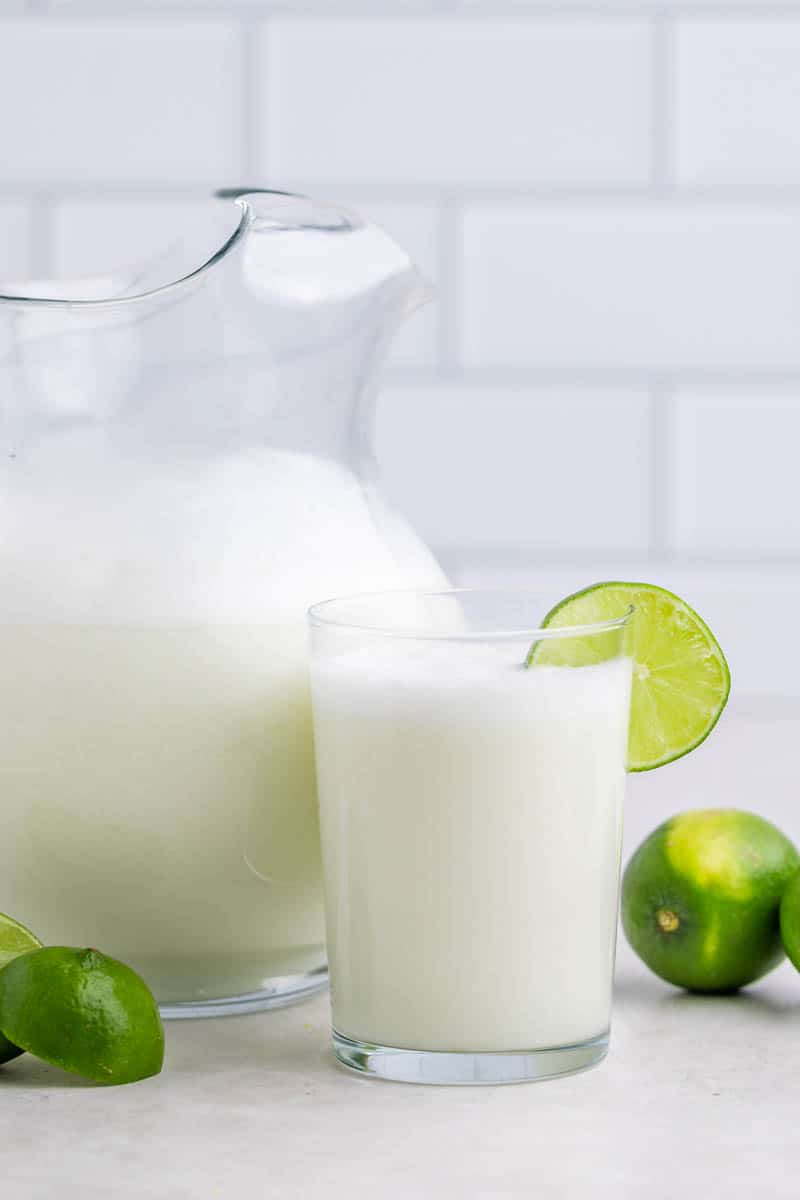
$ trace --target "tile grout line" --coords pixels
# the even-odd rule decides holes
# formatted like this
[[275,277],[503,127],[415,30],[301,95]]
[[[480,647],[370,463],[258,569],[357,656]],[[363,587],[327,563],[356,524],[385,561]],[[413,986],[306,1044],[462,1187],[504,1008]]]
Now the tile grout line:
[[765,554],[755,551],[725,552],[712,547],[701,551],[659,554],[648,553],[646,548],[605,543],[601,545],[566,545],[556,549],[553,545],[534,541],[524,543],[492,544],[436,541],[435,550],[442,558],[474,560],[489,569],[521,567],[535,555],[536,568],[550,569],[584,565],[595,566],[613,556],[644,567],[658,563],[676,570],[722,572],[734,576],[744,573],[749,575],[756,567],[762,574],[761,583],[765,571],[800,582],[800,551],[781,554]]
[[460,201],[455,193],[446,192],[440,197],[438,209],[439,326],[438,331],[438,364],[441,369],[457,368],[460,359],[462,343],[462,267],[463,253],[462,213]]
[[672,557],[669,545],[670,511],[672,494],[671,478],[672,454],[671,434],[674,391],[672,380],[668,375],[654,377],[650,392],[648,467],[650,476],[648,501],[649,513],[649,540],[651,555],[663,559]]
[[[499,20],[535,23],[586,21],[602,23],[650,19],[663,5],[655,0],[647,8],[633,0],[610,0],[601,10],[589,0],[532,0],[527,5],[510,0],[488,0],[485,7],[464,5],[463,0],[429,0],[411,8],[390,6],[378,15],[365,3],[341,3],[332,18],[328,7],[320,1],[291,11],[285,3],[261,4],[256,0],[198,0],[190,7],[176,0],[165,0],[142,7],[133,0],[124,0],[109,17],[107,0],[72,0],[68,8],[54,0],[28,0],[21,16],[60,13],[72,16],[109,19],[139,17],[156,18],[224,16],[240,17],[244,15],[275,17],[296,22],[320,20],[362,20],[374,23],[393,21],[423,21],[452,16],[465,23],[483,23]],[[721,22],[757,20],[800,22],[800,9],[786,0],[768,0],[761,6],[754,2],[734,4],[707,0],[695,5],[688,0],[678,0],[670,6],[670,14],[682,20],[713,20]]]
[[240,150],[242,170],[242,178],[235,185],[249,188],[258,186],[259,176],[257,169],[260,141],[260,91],[256,84],[256,74],[260,45],[266,45],[268,59],[269,47],[267,41],[269,35],[266,24],[260,24],[254,15],[242,18],[240,26],[241,82],[240,96],[241,110],[241,135]]
[[54,273],[54,254],[53,203],[52,196],[46,192],[40,192],[31,196],[30,203],[31,223],[29,249],[31,276],[42,278]]
[[[607,204],[636,205],[645,210],[664,204],[664,198],[654,193],[651,183],[644,187],[572,185],[567,186],[515,187],[513,183],[490,186],[476,184],[473,180],[448,190],[448,194],[458,201],[459,205],[528,206],[532,209],[554,207],[581,209]],[[36,178],[0,181],[0,199],[24,198],[43,186],[52,192],[72,198],[96,197],[100,188],[108,203],[140,196],[146,200],[155,194],[177,199],[196,194],[196,188],[218,182],[198,176],[184,183],[164,184],[163,180],[105,181],[100,177],[84,182],[71,178],[49,178],[44,185]],[[682,186],[669,191],[669,206],[676,211],[712,206],[753,209],[800,208],[800,185],[744,185],[722,184],[718,186]],[[442,186],[433,181],[414,184],[350,180],[325,181],[297,178],[293,182],[298,189],[311,193],[330,190],[334,185],[378,203],[437,205],[442,197]]]
[[610,0],[600,7],[589,0],[530,0],[527,4],[519,0],[485,0],[485,7],[469,7],[461,0],[462,7],[458,9],[459,16],[468,20],[484,21],[493,19],[548,20],[588,20],[612,23],[625,20],[648,20],[658,13],[667,12],[672,16],[681,19],[713,20],[728,21],[763,19],[779,22],[800,20],[800,13],[795,0],[766,0],[762,6],[752,0],[740,3],[730,0],[652,0],[644,4],[637,0]]
[[72,180],[51,179],[45,182],[33,179],[15,186],[0,183],[0,200],[12,200],[27,199],[36,194],[57,195],[61,199],[77,202],[82,200],[95,201],[101,196],[103,203],[112,206],[116,204],[148,203],[158,198],[168,203],[197,199],[198,189],[221,185],[216,173],[212,178],[197,178],[192,182],[176,185],[153,182],[149,183],[121,182],[106,183],[99,179],[86,183],[76,183]]
[[675,189],[675,180],[673,154],[675,119],[674,30],[674,23],[664,9],[653,13],[650,30],[652,63],[650,136],[651,140],[651,186],[654,194],[660,198],[671,194]]
[[[398,366],[391,369],[392,382],[400,386],[455,385],[466,388],[492,387],[514,389],[562,386],[590,389],[594,388],[625,387],[647,389],[666,374],[666,368],[651,367],[547,365],[509,366],[492,364],[486,365],[426,367]],[[744,369],[735,367],[701,368],[678,367],[669,369],[670,385],[743,391],[758,388],[796,392],[800,390],[800,369],[772,371],[766,368]]]
[[[600,185],[585,183],[538,185],[520,185],[511,180],[493,185],[468,180],[447,186],[446,192],[466,204],[548,207],[556,205],[579,208],[605,204],[639,205],[646,209],[661,201],[661,197],[654,197],[652,185]],[[788,206],[795,210],[800,204],[800,184],[779,185],[761,184],[750,185],[720,184],[721,185],[683,186],[670,192],[669,201],[677,209],[706,205],[758,207]],[[409,183],[403,180],[381,182],[365,179],[313,179],[298,175],[294,180],[295,186],[310,193],[337,187],[368,198],[377,203],[413,204],[424,203],[435,205],[442,194],[442,182],[431,180]],[[68,186],[89,191],[89,185],[80,185],[73,182]]]

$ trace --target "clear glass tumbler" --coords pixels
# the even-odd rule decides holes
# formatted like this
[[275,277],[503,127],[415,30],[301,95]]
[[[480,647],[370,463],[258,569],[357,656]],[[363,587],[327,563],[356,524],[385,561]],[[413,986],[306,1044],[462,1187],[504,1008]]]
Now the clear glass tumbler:
[[312,690],[335,1047],[338,1060],[356,1070],[394,1080],[448,1084],[517,1082],[564,1074],[597,1064],[607,1052],[618,905],[623,798],[632,670],[628,644],[629,613],[609,623],[571,628],[539,628],[547,599],[524,592],[449,591],[366,595],[329,601],[311,608]]

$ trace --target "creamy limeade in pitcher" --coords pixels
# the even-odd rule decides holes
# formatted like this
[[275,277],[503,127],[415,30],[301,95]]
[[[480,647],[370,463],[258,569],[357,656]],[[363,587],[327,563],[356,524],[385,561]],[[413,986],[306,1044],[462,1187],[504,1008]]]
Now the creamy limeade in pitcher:
[[346,589],[405,587],[442,577],[424,546],[380,503],[370,451],[374,373],[392,331],[421,291],[414,267],[385,234],[353,217],[295,197],[224,193],[170,231],[145,263],[91,280],[0,285],[0,392],[3,402],[0,466],[0,655],[3,665],[0,771],[6,862],[0,882],[0,911],[11,912],[49,943],[94,946],[140,969],[161,1003],[176,1015],[257,1008],[324,985],[325,954],[305,619],[308,604]]
[[582,1043],[608,1032],[615,939],[631,662],[623,657],[580,669],[552,667],[523,671],[524,644],[403,640],[399,638],[316,659],[313,686],[334,1021],[338,1033],[378,1045],[432,1051],[520,1051]]
[[[218,996],[252,992],[264,977],[311,972],[323,963],[314,785],[302,632],[290,627],[208,627],[162,629],[142,627],[18,626],[0,640],[4,669],[4,710],[9,715],[0,732],[0,775],[8,833],[15,849],[3,882],[30,924],[58,943],[89,939],[141,970],[162,1002],[178,1001],[213,986]],[[245,855],[252,840],[273,850],[277,878],[265,877],[266,860],[249,867]]]

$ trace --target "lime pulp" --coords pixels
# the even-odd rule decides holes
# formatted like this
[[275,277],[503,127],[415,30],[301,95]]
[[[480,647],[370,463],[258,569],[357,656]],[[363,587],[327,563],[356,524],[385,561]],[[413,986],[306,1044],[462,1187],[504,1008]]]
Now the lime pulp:
[[[40,940],[27,928],[7,915],[0,913],[0,969],[19,955],[42,946]],[[18,1056],[24,1052],[0,1033],[0,1065]]]
[[[676,760],[702,744],[717,722],[727,702],[730,689],[730,674],[726,659],[714,635],[697,613],[682,598],[658,586],[644,583],[604,582],[585,588],[557,604],[546,616],[541,627],[550,629],[599,624],[621,618],[633,607],[628,646],[633,660],[633,676],[627,768],[634,772],[650,770]],[[536,640],[526,658],[526,666],[552,665],[578,667],[600,662],[619,653],[619,632]]]

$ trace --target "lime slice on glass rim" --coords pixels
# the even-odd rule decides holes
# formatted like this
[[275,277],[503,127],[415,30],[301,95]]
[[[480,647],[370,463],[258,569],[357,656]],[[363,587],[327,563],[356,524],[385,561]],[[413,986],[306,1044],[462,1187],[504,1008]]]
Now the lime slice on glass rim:
[[[654,769],[682,757],[702,743],[718,721],[730,692],[730,673],[724,654],[708,626],[684,600],[663,588],[644,583],[602,582],[588,587],[564,599],[549,612],[541,624],[545,628],[587,625],[618,619],[633,607],[629,636],[633,665],[633,679],[627,769],[633,773]],[[585,666],[602,661],[617,651],[618,638],[594,634],[590,636],[536,641],[530,648],[525,665]]]
[[[40,948],[42,943],[31,931],[7,915],[0,913],[0,970],[13,959],[26,952]],[[0,1033],[0,1065],[18,1056],[24,1052]]]

